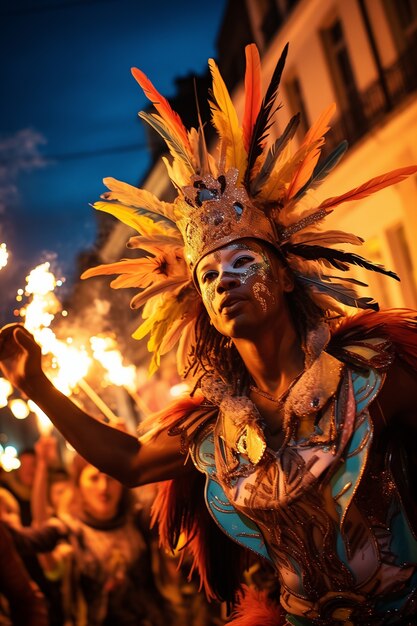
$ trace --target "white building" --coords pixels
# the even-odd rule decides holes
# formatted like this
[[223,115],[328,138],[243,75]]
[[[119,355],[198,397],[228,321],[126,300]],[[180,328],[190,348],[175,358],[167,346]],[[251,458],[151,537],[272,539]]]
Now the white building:
[[[246,2],[229,2],[222,31],[219,37],[219,49],[230,53],[222,71],[228,84],[228,75],[236,81],[232,59],[243,54],[242,44],[255,40],[261,52],[265,88],[286,41],[291,42],[280,92],[284,107],[278,114],[278,128],[281,132],[291,116],[299,110],[304,118],[303,132],[331,102],[337,103],[337,111],[327,143],[333,147],[343,139],[348,139],[350,147],[342,161],[317,192],[319,199],[340,194],[375,176],[393,169],[417,163],[417,0],[246,0]],[[384,306],[417,306],[417,179],[414,177],[363,200],[340,205],[327,220],[327,225],[360,235],[366,239],[364,255],[396,271],[401,277],[401,283],[358,269],[356,277],[370,283],[370,292]],[[241,83],[236,85],[233,97],[240,113],[243,106],[243,88]],[[235,37],[229,33],[232,23],[245,26]],[[243,70],[239,61],[240,77]]]

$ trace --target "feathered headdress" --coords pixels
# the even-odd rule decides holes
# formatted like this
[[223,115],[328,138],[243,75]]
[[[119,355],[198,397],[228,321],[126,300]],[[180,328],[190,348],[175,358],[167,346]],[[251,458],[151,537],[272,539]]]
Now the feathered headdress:
[[214,60],[208,60],[213,82],[210,102],[212,122],[219,136],[216,159],[207,151],[201,119],[198,128],[186,130],[179,116],[140,69],[132,69],[133,75],[155,107],[156,113],[139,113],[166,141],[172,160],[163,157],[169,176],[177,191],[177,197],[172,203],[162,202],[151,193],[111,178],[103,179],[109,190],[93,207],[111,214],[137,231],[138,235],[130,238],[127,246],[141,250],[142,258],[128,259],[87,270],[81,277],[120,274],[110,285],[115,288],[134,287],[141,290],[130,302],[133,309],[143,308],[143,322],[132,336],[138,339],[151,335],[147,347],[154,354],[150,371],[157,369],[161,355],[169,351],[179,340],[178,363],[181,372],[194,341],[195,323],[203,305],[193,280],[193,273],[199,260],[206,254],[232,241],[248,237],[260,239],[279,249],[297,280],[305,286],[306,293],[324,310],[339,311],[340,304],[363,309],[377,309],[379,305],[370,297],[358,297],[354,285],[368,286],[354,279],[328,275],[329,267],[346,272],[353,264],[396,278],[396,274],[360,256],[331,247],[343,243],[360,245],[364,240],[354,235],[335,230],[325,231],[318,228],[328,214],[343,202],[361,199],[416,172],[417,167],[405,167],[372,179],[352,190],[314,205],[307,192],[318,187],[344,154],[348,145],[344,141],[323,160],[318,160],[335,106],[327,108],[309,130],[296,150],[292,150],[292,140],[299,124],[299,114],[292,116],[280,138],[270,141],[270,131],[277,108],[276,99],[288,49],[286,45],[277,64],[264,98],[261,97],[261,69],[259,52],[252,43],[246,49],[245,104],[243,119],[240,123],[229,93]]

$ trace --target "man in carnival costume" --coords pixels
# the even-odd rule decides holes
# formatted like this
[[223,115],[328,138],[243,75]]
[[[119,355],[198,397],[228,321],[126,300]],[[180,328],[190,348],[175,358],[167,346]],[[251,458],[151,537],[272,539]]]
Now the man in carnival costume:
[[[46,412],[64,436],[91,463],[130,486],[163,480],[153,509],[163,544],[173,549],[184,533],[208,597],[236,605],[230,623],[236,625],[412,625],[417,618],[417,550],[415,507],[410,485],[412,460],[408,455],[417,417],[417,313],[405,310],[380,311],[371,297],[358,297],[354,286],[363,284],[345,274],[352,264],[396,278],[396,274],[355,254],[338,249],[338,244],[360,245],[363,240],[352,234],[320,228],[327,215],[343,202],[359,200],[416,172],[417,167],[406,167],[375,178],[355,189],[317,203],[312,193],[345,153],[345,142],[319,162],[333,105],[322,114],[295,151],[291,144],[300,119],[295,114],[279,138],[269,137],[278,89],[287,51],[285,47],[265,95],[261,98],[259,53],[254,45],[246,47],[245,110],[241,125],[215,62],[209,61],[213,82],[211,97],[212,122],[220,137],[216,160],[207,150],[202,125],[189,131],[143,73],[134,69],[133,74],[158,112],[139,114],[165,139],[173,159],[165,162],[178,195],[173,203],[161,202],[149,192],[112,179],[104,179],[109,190],[95,208],[111,213],[139,232],[127,244],[143,256],[88,270],[84,275],[119,274],[111,286],[141,288],[131,303],[135,309],[143,306],[143,322],[134,335],[138,340],[150,334],[151,370],[158,368],[160,357],[178,343],[178,370],[191,384],[192,392],[150,420],[139,439],[92,419],[58,392],[41,371],[40,351],[27,331],[16,324],[2,329],[0,355],[4,374]],[[257,557],[273,566],[281,592],[273,599],[265,591],[240,587],[245,566]],[[345,313],[351,307],[357,310],[351,317]]]

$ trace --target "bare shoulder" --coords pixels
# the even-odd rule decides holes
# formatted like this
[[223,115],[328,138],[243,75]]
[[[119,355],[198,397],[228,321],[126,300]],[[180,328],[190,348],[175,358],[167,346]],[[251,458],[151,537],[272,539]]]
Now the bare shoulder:
[[397,357],[388,369],[383,387],[378,397],[378,404],[384,415],[386,421],[398,420],[417,430],[417,372]]

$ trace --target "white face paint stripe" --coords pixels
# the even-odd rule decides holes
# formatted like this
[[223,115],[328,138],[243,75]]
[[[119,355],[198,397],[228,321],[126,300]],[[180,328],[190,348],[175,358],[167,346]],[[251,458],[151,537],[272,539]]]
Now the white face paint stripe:
[[[203,301],[209,313],[215,313],[214,301],[220,281],[225,278],[237,278],[241,285],[246,285],[252,278],[258,278],[251,289],[255,299],[259,302],[263,311],[267,311],[267,301],[275,300],[271,291],[264,282],[273,277],[272,267],[268,256],[260,246],[251,246],[242,242],[236,242],[208,255],[199,273],[199,280]],[[247,252],[249,256],[254,257],[252,261],[247,261],[243,268],[233,266],[245,255],[240,255],[239,252]],[[210,280],[205,280],[205,276],[210,276],[210,271],[218,274]]]

